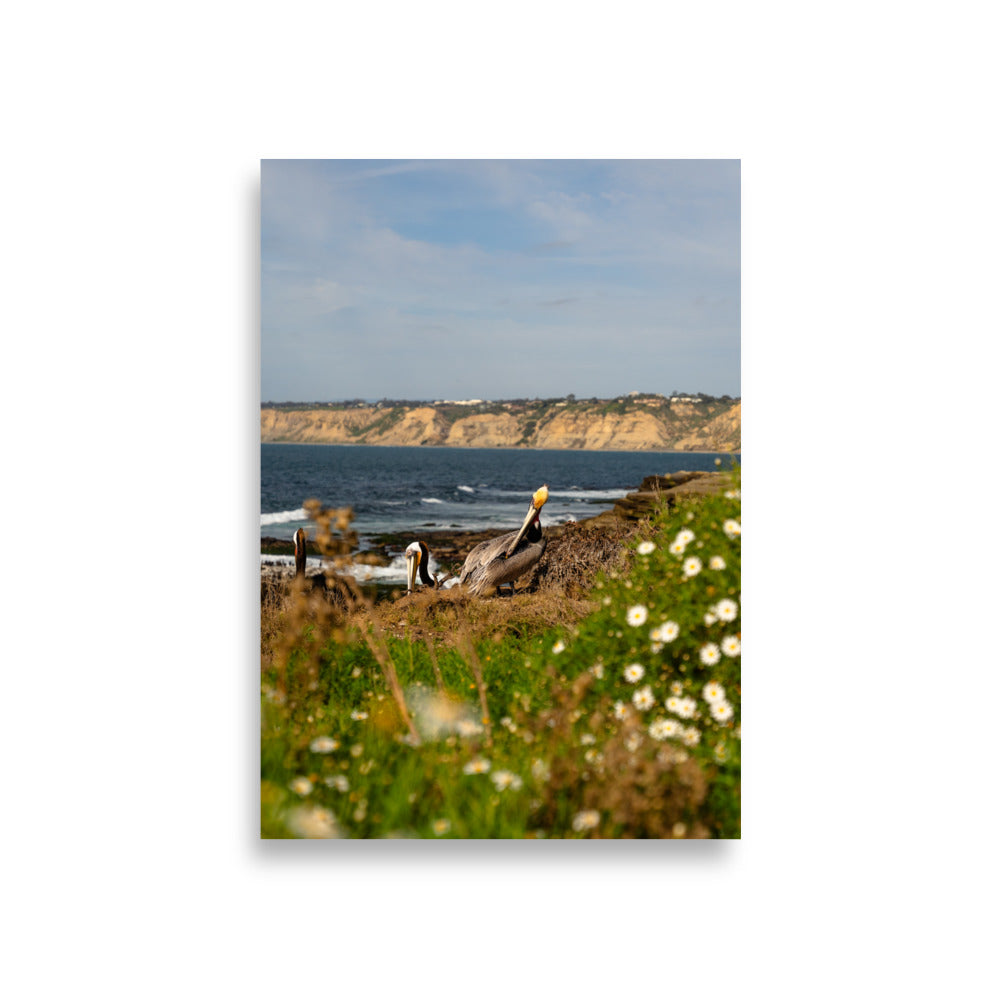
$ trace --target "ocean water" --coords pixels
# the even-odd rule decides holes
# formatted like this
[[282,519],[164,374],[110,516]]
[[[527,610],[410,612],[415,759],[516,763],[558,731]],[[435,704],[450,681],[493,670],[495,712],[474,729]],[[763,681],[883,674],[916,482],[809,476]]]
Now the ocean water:
[[[261,444],[261,537],[291,539],[297,527],[311,528],[302,503],[312,497],[329,507],[352,507],[361,549],[368,547],[371,535],[447,529],[508,531],[521,525],[533,492],[544,483],[549,487],[549,499],[542,511],[542,526],[589,518],[611,508],[616,500],[637,489],[645,476],[676,471],[714,471],[717,456],[727,468],[731,456],[705,453],[587,451],[288,444]],[[405,580],[405,564],[400,556],[390,567],[355,567],[358,579]],[[261,556],[262,562],[283,563],[291,558]]]

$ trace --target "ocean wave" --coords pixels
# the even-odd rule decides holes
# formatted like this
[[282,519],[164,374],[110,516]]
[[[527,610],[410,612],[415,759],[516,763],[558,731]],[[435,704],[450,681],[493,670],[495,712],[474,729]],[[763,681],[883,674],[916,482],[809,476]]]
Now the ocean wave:
[[421,498],[421,503],[438,504],[445,502],[437,498],[431,497],[429,498]]
[[261,526],[294,522],[308,520],[308,515],[304,508],[301,507],[294,510],[274,512],[274,513],[261,514]]
[[549,490],[549,498],[560,498],[576,500],[614,500],[624,498],[629,491],[621,489],[593,490],[585,490],[574,486],[569,490]]
[[[630,490],[618,488],[612,489],[584,489],[576,487],[561,489],[549,489],[548,496],[552,498],[576,501],[585,500],[614,500],[623,498]],[[529,489],[520,491],[504,490],[490,491],[490,496],[502,499],[512,498],[523,499],[527,502],[531,498],[533,491]]]
[[466,485],[458,485],[457,489],[464,492],[473,493],[475,492],[474,488]]

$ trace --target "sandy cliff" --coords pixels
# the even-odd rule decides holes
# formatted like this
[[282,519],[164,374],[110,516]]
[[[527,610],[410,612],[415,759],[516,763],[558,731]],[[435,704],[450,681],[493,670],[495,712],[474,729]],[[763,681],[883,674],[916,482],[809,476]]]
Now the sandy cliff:
[[736,452],[740,450],[740,401],[710,400],[694,403],[669,403],[660,396],[634,401],[595,401],[571,404],[548,401],[485,404],[475,408],[425,404],[414,405],[352,406],[339,404],[297,408],[264,406],[261,410],[261,440],[265,442],[342,443],[413,446],[426,445],[465,447],[528,447],[548,449],[702,451]]

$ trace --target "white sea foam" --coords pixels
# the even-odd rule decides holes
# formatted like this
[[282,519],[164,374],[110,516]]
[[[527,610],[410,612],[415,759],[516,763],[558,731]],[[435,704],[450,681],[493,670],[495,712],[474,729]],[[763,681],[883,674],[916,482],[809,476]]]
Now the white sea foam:
[[428,498],[421,498],[421,503],[428,503],[439,504],[444,502],[437,498],[432,497]]
[[300,508],[288,511],[281,511],[273,513],[261,514],[261,526],[264,526],[308,520],[308,515],[304,508]]
[[575,500],[613,500],[620,499],[626,496],[629,491],[620,489],[596,490],[587,490],[575,488],[565,491],[549,490],[549,498],[569,498]]
[[472,487],[465,485],[458,485],[457,488],[458,490],[469,493],[473,493],[476,491]]

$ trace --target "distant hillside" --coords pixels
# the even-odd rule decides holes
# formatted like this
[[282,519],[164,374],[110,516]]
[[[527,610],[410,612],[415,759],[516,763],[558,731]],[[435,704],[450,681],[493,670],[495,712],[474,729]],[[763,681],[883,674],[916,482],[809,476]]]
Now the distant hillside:
[[330,443],[409,446],[428,445],[436,446],[608,450],[704,451],[739,452],[741,443],[740,400],[727,397],[636,395],[607,400],[577,399],[442,402],[384,401],[374,404],[359,402],[303,404],[264,404],[261,408],[261,442]]

